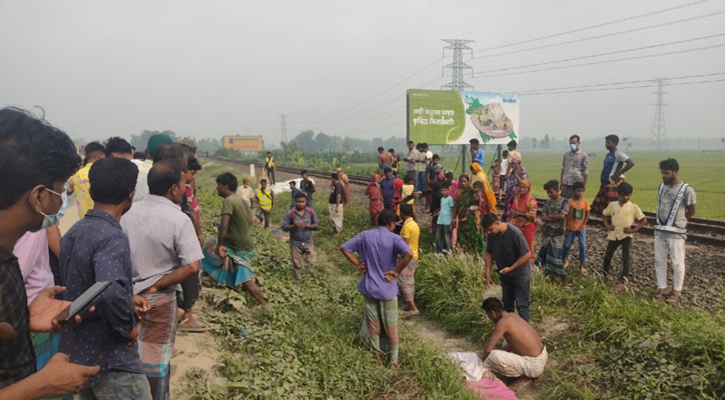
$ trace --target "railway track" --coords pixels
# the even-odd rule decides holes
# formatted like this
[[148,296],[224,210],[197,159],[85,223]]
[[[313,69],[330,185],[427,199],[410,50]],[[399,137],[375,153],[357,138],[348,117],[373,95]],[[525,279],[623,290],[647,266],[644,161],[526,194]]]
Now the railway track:
[[[701,218],[693,218],[688,224],[688,229],[687,242],[693,244],[701,244],[725,248],[725,221],[714,220]],[[650,211],[643,211],[648,220],[648,225],[640,230],[642,233],[654,236],[654,231],[653,227],[655,218],[655,213]],[[363,176],[348,175],[351,184],[360,185],[368,185],[370,178]],[[329,179],[332,172],[307,169],[309,176],[316,178]],[[256,168],[262,168],[263,164],[238,161],[224,158],[217,159],[223,161],[230,163],[249,166],[250,164],[254,164]],[[276,171],[294,174],[299,174],[302,168],[294,168],[277,166]],[[601,218],[594,216],[590,216],[590,222],[597,224],[602,224]],[[537,198],[537,202],[540,208],[546,200]]]

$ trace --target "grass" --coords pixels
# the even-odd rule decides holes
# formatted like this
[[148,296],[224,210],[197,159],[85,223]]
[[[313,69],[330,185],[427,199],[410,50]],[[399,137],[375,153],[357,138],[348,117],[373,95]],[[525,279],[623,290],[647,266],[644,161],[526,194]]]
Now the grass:
[[[316,248],[320,255],[314,268],[304,272],[302,283],[293,280],[288,246],[276,239],[270,231],[255,227],[256,250],[254,264],[261,290],[270,301],[265,308],[254,307],[250,296],[229,290],[207,290],[203,297],[214,310],[205,317],[213,327],[213,333],[221,338],[224,367],[219,372],[220,378],[210,380],[204,371],[193,370],[186,376],[189,382],[184,398],[201,399],[250,398],[269,399],[292,398],[329,399],[475,399],[474,395],[466,388],[460,372],[438,352],[403,327],[401,333],[400,369],[393,370],[379,366],[374,355],[363,346],[357,336],[362,317],[362,298],[355,287],[358,278],[337,249],[342,242],[366,227],[368,219],[366,211],[353,207],[345,216],[345,229],[339,237],[331,235],[326,210],[320,210],[323,229],[315,234]],[[198,196],[202,205],[204,229],[207,234],[213,234],[221,203],[214,190],[214,176],[229,169],[207,163],[197,177]],[[281,223],[284,207],[278,207],[272,214],[273,230]],[[289,193],[279,195],[280,204],[289,204]]]
[[[362,305],[354,286],[358,278],[336,250],[340,243],[366,227],[368,214],[355,206],[345,215],[345,229],[339,237],[331,236],[325,210],[321,210],[322,231],[315,235],[316,247],[321,256],[315,269],[306,273],[302,285],[292,281],[287,247],[266,232],[255,228],[258,254],[255,260],[262,290],[273,301],[264,309],[246,307],[250,299],[227,290],[206,299],[217,309],[211,316],[216,334],[222,337],[225,368],[221,372],[222,378],[210,381],[202,371],[191,371],[188,398],[309,398],[402,399],[409,398],[454,399],[475,398],[465,388],[456,367],[445,361],[445,356],[404,328],[401,333],[401,368],[396,372],[379,366],[357,338]],[[540,398],[563,399],[596,399],[725,398],[725,313],[653,302],[642,295],[612,293],[609,287],[591,279],[572,276],[573,293],[562,292],[558,286],[535,274],[532,280],[531,323],[543,336],[551,358],[548,370],[531,388]],[[462,334],[481,346],[493,329],[480,308],[485,285],[480,261],[469,255],[438,256],[429,254],[430,230],[422,229],[421,261],[416,273],[416,300],[426,317],[451,333]],[[228,169],[208,164],[197,180],[206,230],[211,231],[221,203],[213,191],[213,176]],[[547,331],[555,323],[565,324],[559,332]],[[276,210],[272,219],[279,224],[283,210]],[[288,194],[282,194],[279,204],[287,204]]]
[[[589,279],[574,278],[572,293],[563,292],[558,284],[553,284],[535,274],[532,279],[531,324],[539,331],[557,321],[567,323],[562,331],[544,338],[550,357],[556,361],[545,375],[535,383],[533,388],[544,398],[560,399],[629,398],[723,398],[725,393],[725,315],[722,311],[714,314],[692,307],[674,307],[630,294],[615,294],[606,286]],[[480,307],[483,297],[484,282],[480,263],[471,256],[454,255],[443,260],[431,255],[424,255],[416,272],[416,300],[427,316],[452,333],[464,334],[475,342],[483,344],[493,328]]]

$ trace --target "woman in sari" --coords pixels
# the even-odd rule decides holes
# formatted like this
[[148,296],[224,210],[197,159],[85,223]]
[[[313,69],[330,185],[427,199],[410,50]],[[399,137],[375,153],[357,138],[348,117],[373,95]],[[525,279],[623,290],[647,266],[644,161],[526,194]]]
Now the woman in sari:
[[455,202],[455,208],[453,212],[455,228],[457,229],[457,247],[464,251],[468,251],[475,252],[480,255],[485,250],[483,235],[483,231],[480,222],[478,211],[480,203],[476,202],[476,198],[480,200],[480,194],[476,194],[471,186],[469,186],[469,178],[463,174],[459,179],[458,198]]
[[383,209],[383,205],[382,192],[380,188],[380,179],[379,174],[373,172],[370,182],[364,191],[369,198],[369,209],[371,225],[377,226],[377,222],[378,216]]
[[489,182],[487,175],[483,171],[483,167],[479,164],[474,162],[471,166],[471,170],[473,174],[471,181],[472,186],[478,181],[482,183],[482,188],[481,193],[485,198],[486,202],[492,211],[495,212],[497,203],[497,199]]
[[[455,195],[451,194],[451,197],[453,197],[454,203],[454,207],[456,207],[458,203],[458,200],[465,189],[468,189],[470,184],[470,178],[464,174],[459,177],[458,181],[456,181],[456,188]],[[458,230],[456,224],[457,226],[457,215],[454,208],[452,215],[453,219],[451,229],[451,238],[452,248],[455,249],[457,248],[457,234]],[[453,191],[449,191],[450,194]]]
[[509,212],[512,219],[511,224],[517,227],[521,230],[525,237],[529,247],[531,255],[531,259],[534,260],[534,241],[536,233],[536,222],[537,206],[536,199],[530,193],[530,188],[531,184],[526,179],[520,182],[514,198],[511,202]]
[[504,212],[501,219],[503,222],[507,222],[511,219],[510,210],[512,202],[518,193],[519,183],[528,179],[528,174],[525,168],[521,164],[521,158],[516,157],[511,160],[510,169],[508,173],[506,184],[506,193],[505,200],[506,200]]

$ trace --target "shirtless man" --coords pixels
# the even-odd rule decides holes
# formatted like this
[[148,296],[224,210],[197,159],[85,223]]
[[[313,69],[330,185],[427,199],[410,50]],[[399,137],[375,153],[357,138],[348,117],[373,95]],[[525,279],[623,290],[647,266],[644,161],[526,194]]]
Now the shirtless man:
[[381,172],[385,167],[389,167],[392,168],[393,160],[394,162],[393,155],[389,152],[385,151],[385,150],[382,146],[377,149],[379,154],[378,161]]
[[[498,374],[508,377],[519,377],[510,387],[514,391],[530,383],[532,379],[539,377],[543,372],[548,356],[546,349],[543,345],[537,333],[528,323],[515,313],[509,313],[504,311],[502,302],[496,298],[488,298],[483,302],[482,307],[490,319],[496,324],[494,330],[486,345],[485,350],[481,357],[484,361],[484,367]],[[503,336],[506,342],[502,350],[493,350]]]

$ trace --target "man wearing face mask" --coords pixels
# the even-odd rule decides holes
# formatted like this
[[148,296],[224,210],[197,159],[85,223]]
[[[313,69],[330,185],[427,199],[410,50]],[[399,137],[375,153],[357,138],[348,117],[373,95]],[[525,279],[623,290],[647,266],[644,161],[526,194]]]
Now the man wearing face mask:
[[573,197],[574,193],[572,186],[577,182],[582,182],[586,191],[586,187],[589,171],[589,163],[587,154],[580,150],[580,137],[577,135],[571,135],[569,142],[570,150],[565,153],[563,157],[563,161],[561,173],[561,196],[565,198],[569,198]]
[[[177,159],[185,157],[181,156],[155,161],[148,175],[149,196],[136,203],[121,219],[121,225],[129,240],[132,263],[133,293],[142,295],[151,304],[151,310],[142,317],[139,338],[139,350],[154,400],[168,398],[170,371],[170,361],[178,323],[177,315],[178,309],[176,292],[181,290],[180,284],[186,279],[197,274],[203,254],[191,219],[181,211],[180,206],[185,193],[184,165]],[[156,150],[155,157],[160,155],[160,150]]]
[[71,303],[53,298],[66,290],[61,287],[54,287],[41,291],[29,306],[17,258],[11,252],[19,238],[29,231],[37,231],[53,225],[60,219],[60,214],[67,202],[63,193],[65,181],[80,167],[80,160],[76,153],[74,144],[66,134],[22,110],[14,108],[0,109],[0,170],[5,171],[0,176],[0,244],[0,398],[12,400],[63,396],[79,390],[88,379],[99,372],[99,366],[83,366],[70,363],[67,354],[56,353],[38,373],[30,332],[46,332],[60,328],[55,316]]

